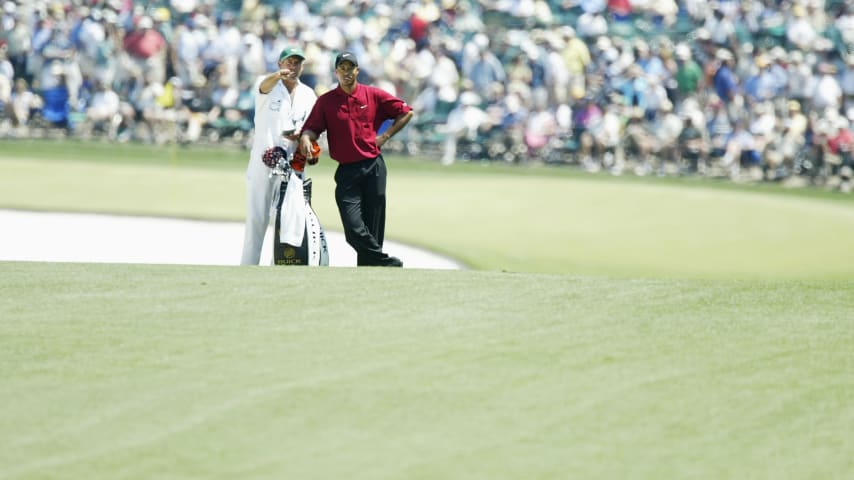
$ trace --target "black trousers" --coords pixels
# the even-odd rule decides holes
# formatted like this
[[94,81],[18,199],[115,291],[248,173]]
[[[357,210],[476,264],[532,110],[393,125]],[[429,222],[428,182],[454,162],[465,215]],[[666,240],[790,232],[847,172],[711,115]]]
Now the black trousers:
[[362,266],[380,265],[390,257],[382,251],[385,226],[387,169],[382,155],[375,158],[350,164],[339,164],[334,177],[336,183],[335,196],[347,243],[357,252],[357,265]]

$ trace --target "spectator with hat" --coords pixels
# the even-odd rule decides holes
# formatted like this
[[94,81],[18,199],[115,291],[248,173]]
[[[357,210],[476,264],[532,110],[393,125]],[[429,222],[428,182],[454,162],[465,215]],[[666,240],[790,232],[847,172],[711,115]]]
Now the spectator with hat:
[[807,16],[805,7],[800,3],[794,3],[791,8],[791,16],[786,28],[786,39],[790,49],[797,49],[803,51],[808,51],[812,49],[818,37],[818,34],[811,20]]
[[143,16],[138,21],[135,28],[124,37],[123,45],[136,68],[137,81],[147,76],[153,83],[166,83],[166,58],[168,46],[164,37],[158,30],[154,29],[154,23],[151,17]]
[[739,81],[732,67],[734,58],[732,52],[726,49],[722,48],[716,52],[717,68],[713,77],[713,86],[718,98],[722,101],[731,119],[735,119],[737,116],[734,112],[734,107],[741,107],[740,102]]

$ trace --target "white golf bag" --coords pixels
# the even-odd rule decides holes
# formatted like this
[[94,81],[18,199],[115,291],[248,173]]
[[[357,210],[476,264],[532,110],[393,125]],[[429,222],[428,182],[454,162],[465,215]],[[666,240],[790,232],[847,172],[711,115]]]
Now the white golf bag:
[[275,222],[273,248],[273,264],[278,265],[296,265],[325,266],[329,265],[328,246],[324,231],[311,205],[312,183],[311,178],[305,178],[304,172],[299,172],[292,168],[289,161],[283,157],[270,174],[281,176],[281,183],[273,201],[275,212]]

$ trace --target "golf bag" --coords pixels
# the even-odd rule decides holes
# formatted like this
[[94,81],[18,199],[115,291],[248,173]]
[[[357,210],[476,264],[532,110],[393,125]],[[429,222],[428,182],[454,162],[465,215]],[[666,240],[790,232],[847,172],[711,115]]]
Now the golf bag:
[[[325,266],[329,265],[328,246],[324,231],[311,205],[312,183],[311,178],[304,178],[304,172],[295,171],[287,161],[280,161],[271,175],[279,175],[282,179],[277,193],[274,197],[275,215],[275,222],[273,246],[273,265],[296,265]],[[288,240],[298,237],[299,241]],[[293,181],[293,188],[287,189]]]

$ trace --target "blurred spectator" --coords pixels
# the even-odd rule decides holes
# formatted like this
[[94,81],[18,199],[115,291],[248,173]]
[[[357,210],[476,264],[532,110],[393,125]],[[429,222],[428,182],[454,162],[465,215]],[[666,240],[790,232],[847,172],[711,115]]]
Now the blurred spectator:
[[473,88],[479,92],[495,92],[494,84],[504,84],[506,76],[504,67],[498,59],[488,48],[488,41],[486,45],[482,45],[478,53],[478,58],[471,67],[471,71],[469,77],[473,83]]
[[811,99],[812,93],[815,87],[815,83],[816,79],[813,74],[811,67],[805,62],[804,56],[801,51],[795,50],[788,53],[788,59],[789,63],[787,68],[788,78],[786,89],[788,93],[788,97],[802,104],[806,104],[807,100]]
[[441,160],[442,165],[450,165],[456,161],[458,145],[461,141],[470,142],[476,142],[480,134],[489,127],[489,118],[484,110],[480,108],[481,99],[474,91],[464,91],[459,98],[459,103],[449,114],[442,130],[445,135],[444,148]]
[[687,115],[685,119],[684,125],[677,138],[677,148],[676,152],[678,160],[688,172],[704,173],[707,167],[706,162],[708,151],[708,143],[706,139],[706,135],[700,125],[696,124],[693,116]]
[[598,171],[601,166],[615,173],[622,173],[623,164],[617,162],[616,152],[622,138],[623,129],[622,127],[621,108],[620,104],[610,103],[605,106],[604,114],[589,125],[589,131],[592,141],[593,158],[589,159],[587,167],[590,171]]
[[564,46],[563,40],[556,36],[550,34],[541,39],[545,53],[544,58],[545,76],[544,78],[550,104],[559,104],[566,101],[571,77],[563,56],[560,53]]
[[704,86],[704,81],[702,69],[692,57],[690,49],[685,43],[676,45],[675,55],[677,66],[676,78],[678,95],[676,100],[681,100],[689,96],[697,94]]
[[793,49],[797,49],[803,51],[807,51],[811,50],[818,36],[815,28],[810,19],[806,15],[806,11],[804,5],[800,3],[794,3],[791,8],[791,18],[787,24],[786,37],[789,46]]
[[577,89],[572,93],[576,101],[573,111],[572,125],[573,127],[573,136],[579,144],[579,153],[582,163],[587,169],[592,169],[595,163],[593,157],[593,138],[590,132],[591,127],[599,123],[603,114],[601,108],[594,102],[590,96],[584,94],[583,90]]
[[553,112],[547,108],[545,102],[540,101],[535,103],[529,115],[525,126],[524,139],[528,157],[533,158],[542,158],[549,144],[550,140],[556,135],[558,128],[558,124]]
[[22,78],[18,78],[15,82],[14,90],[11,95],[11,118],[14,126],[23,127],[28,126],[33,113],[39,111],[43,106],[43,101],[41,97],[30,89],[26,79]]
[[[220,22],[215,36],[207,49],[205,58],[208,62],[208,68],[221,67],[221,75],[225,76],[229,84],[237,85],[239,81],[239,64],[243,49],[243,36],[237,26],[233,12],[227,10],[222,12]],[[245,77],[245,79],[256,77]]]
[[716,95],[710,98],[707,103],[708,112],[706,123],[706,128],[710,143],[710,149],[709,153],[712,166],[719,167],[723,170],[729,170],[732,166],[734,162],[732,156],[727,156],[727,143],[734,130],[733,123],[727,113],[724,105]]
[[589,48],[576,34],[575,29],[570,26],[562,26],[559,33],[563,36],[564,46],[562,53],[563,59],[568,72],[574,79],[584,74],[587,67],[591,62],[591,57]]
[[656,147],[656,139],[654,138],[650,128],[650,124],[644,120],[643,112],[638,108],[631,108],[625,127],[625,131],[622,143],[626,160],[636,164],[635,173],[639,175],[644,175],[650,173],[658,162],[653,157]]
[[71,104],[76,103],[76,96],[79,88],[82,83],[82,76],[77,58],[77,50],[70,39],[70,28],[67,22],[60,21],[47,28],[47,34],[40,48],[40,56],[46,68],[41,68],[41,75],[40,80],[42,88],[48,89],[54,86],[53,82],[57,81],[58,77],[51,72],[51,66],[58,65],[63,71],[63,80],[67,85],[71,98]]
[[209,40],[205,30],[207,18],[202,15],[197,15],[176,27],[174,34],[175,38],[173,64],[176,74],[187,86],[199,86],[205,83],[204,72],[201,53],[207,46]]
[[716,52],[717,66],[713,78],[715,92],[718,98],[722,101],[726,111],[730,118],[735,118],[738,116],[735,112],[741,109],[742,103],[742,98],[739,91],[739,80],[736,76],[732,68],[733,62],[733,55],[729,50],[721,48]]
[[846,68],[842,73],[839,81],[842,92],[844,98],[843,103],[843,109],[849,121],[854,120],[854,51],[848,54],[846,61]]
[[70,119],[71,107],[70,101],[71,97],[63,66],[58,62],[52,64],[47,71],[52,80],[47,83],[47,87],[42,89],[41,94],[43,101],[43,107],[41,111],[41,116],[51,127],[60,128],[67,130],[71,129]]
[[632,3],[628,0],[607,0],[607,9],[612,16],[612,18],[618,21],[628,21],[632,13]]
[[152,83],[164,83],[166,76],[166,64],[167,44],[162,34],[154,28],[154,23],[151,17],[145,15],[139,19],[135,28],[125,36],[123,46],[129,54],[135,68],[134,75],[141,84],[144,76]]
[[25,77],[29,82],[32,78],[27,75],[27,59],[31,56],[32,46],[32,30],[29,25],[22,16],[16,4],[8,1],[4,3],[4,22],[2,30],[0,33],[0,43],[5,43],[7,56],[12,65],[17,77]]
[[[458,86],[460,82],[460,78],[457,67],[454,61],[451,57],[451,52],[444,45],[440,47],[431,47],[431,57],[433,65],[430,73],[423,83],[427,87],[431,86],[435,88],[437,93],[437,101],[444,102],[451,104],[456,101],[459,93]],[[389,92],[395,94],[397,92]]]
[[242,50],[240,55],[239,70],[239,77],[240,81],[250,81],[257,78],[267,72],[262,40],[255,32],[251,31],[243,34],[242,41]]
[[669,42],[664,42],[659,45],[660,48],[658,52],[654,54],[650,51],[650,45],[645,41],[640,39],[635,42],[634,47],[635,61],[642,69],[645,75],[649,77],[655,77],[662,81],[666,80],[669,76],[669,74],[662,59],[661,55],[665,53],[669,53]]
[[626,69],[625,74],[615,78],[615,80],[621,77],[622,81],[619,87],[619,92],[625,105],[633,107],[638,107],[641,111],[645,111],[647,106],[646,98],[648,83],[641,66],[633,63]]
[[709,33],[711,41],[718,47],[732,51],[738,47],[739,43],[736,37],[736,28],[732,16],[732,9],[727,7],[728,2],[722,1],[714,1],[709,4],[712,10],[712,14],[707,17],[703,26]]
[[[0,120],[7,118],[7,113],[10,109],[11,105],[12,91],[12,82],[10,77],[0,74],[0,115],[1,113]],[[0,127],[4,127],[4,122],[0,122]]]
[[[14,66],[7,58],[7,49],[6,44],[0,41],[0,79],[6,87],[8,94],[11,94],[12,82],[16,78]],[[2,111],[1,107],[0,111]]]
[[793,99],[787,102],[787,113],[782,120],[778,122],[766,148],[765,156],[766,166],[766,179],[771,180],[781,180],[795,172],[797,157],[805,147],[808,122],[806,116],[802,114],[800,104]]
[[95,76],[98,70],[100,57],[102,53],[101,46],[105,44],[107,33],[104,24],[102,11],[96,8],[89,11],[88,15],[82,18],[75,30],[78,49],[78,58],[82,75],[89,77]]
[[183,109],[182,100],[182,81],[176,77],[171,77],[168,82],[162,84],[155,81],[146,79],[145,83],[134,103],[137,110],[137,117],[143,121],[136,126],[145,126],[147,131],[138,132],[141,136],[149,141],[161,144],[169,141],[177,140],[177,127],[180,113]]
[[[507,79],[509,88],[522,89],[526,89],[533,83],[533,71],[530,65],[529,56],[522,53],[518,53],[513,58],[507,68]],[[539,59],[539,50],[532,51],[534,59]]]
[[107,134],[110,139],[116,139],[118,128],[121,122],[120,107],[120,99],[117,93],[106,83],[102,81],[96,81],[96,91],[86,111],[86,117],[95,131],[101,131]]
[[753,117],[748,127],[751,134],[753,134],[755,141],[755,149],[763,162],[764,160],[764,153],[768,145],[774,140],[777,135],[777,117],[771,100],[756,104],[753,109]]
[[[589,11],[585,9],[585,12],[579,16],[576,27],[577,33],[583,38],[592,38],[608,34],[608,24],[606,18],[602,15],[601,10],[593,11]],[[582,0],[582,8],[584,9],[586,4],[605,3],[599,0]],[[591,8],[598,8],[598,6]]]
[[751,75],[744,80],[744,92],[749,101],[756,102],[762,102],[771,100],[775,98],[778,92],[778,86],[777,79],[771,71],[770,66],[770,61],[765,54],[760,54],[755,57],[755,65],[751,70]]
[[427,45],[429,27],[434,22],[439,19],[440,13],[434,2],[429,0],[422,0],[420,5],[415,5],[411,14],[408,27],[409,31],[409,36],[415,43],[416,48],[421,48]]
[[670,104],[667,91],[660,76],[652,75],[648,77],[645,98],[646,103],[645,112],[645,118],[649,121],[656,121],[660,111],[665,104]]
[[842,103],[842,90],[835,76],[837,72],[836,66],[828,62],[822,62],[817,69],[820,76],[815,85],[812,95],[812,106],[815,111],[820,112],[830,111],[837,112],[841,109]]
[[852,162],[852,154],[854,154],[854,133],[849,127],[849,121],[844,117],[838,115],[831,123],[827,137],[823,146],[825,150],[825,162],[829,168],[829,175],[837,177],[844,166],[850,167],[854,166]]
[[686,173],[696,173],[697,169],[696,163],[692,162],[687,165],[681,165],[679,138],[684,129],[685,123],[679,115],[675,112],[672,103],[666,98],[661,100],[660,112],[651,123],[652,127],[651,129],[655,139],[654,148],[654,154],[661,159],[660,163],[663,168],[664,166],[666,174],[666,165],[667,160],[672,159],[676,171],[683,171]]
[[730,166],[730,174],[733,179],[738,179],[742,169],[755,175],[761,165],[762,161],[761,153],[758,148],[756,137],[747,127],[744,120],[739,119],[735,121],[733,131],[727,142],[727,146],[723,166]]

